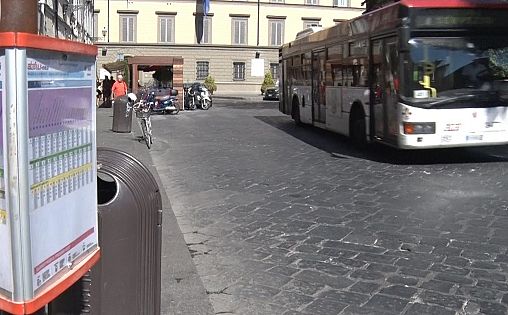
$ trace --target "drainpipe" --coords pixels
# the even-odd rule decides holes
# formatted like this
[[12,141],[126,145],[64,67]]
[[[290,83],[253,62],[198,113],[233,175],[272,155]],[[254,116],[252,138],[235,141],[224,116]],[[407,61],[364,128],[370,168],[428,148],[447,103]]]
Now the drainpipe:
[[260,0],[257,0],[257,46],[259,46],[259,41],[260,21]]

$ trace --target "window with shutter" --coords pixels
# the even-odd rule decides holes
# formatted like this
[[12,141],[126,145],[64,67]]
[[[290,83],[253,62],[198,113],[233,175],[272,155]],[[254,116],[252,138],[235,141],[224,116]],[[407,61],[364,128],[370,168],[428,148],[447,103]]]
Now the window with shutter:
[[159,42],[162,43],[174,43],[174,38],[175,38],[174,34],[175,28],[174,29],[175,21],[175,17],[173,16],[159,16]]
[[120,16],[120,23],[121,33],[120,31],[121,36],[120,41],[123,42],[135,42],[136,40],[136,16],[134,15],[122,15],[124,16]]
[[235,44],[242,45],[247,44],[247,36],[248,38],[247,32],[248,20],[244,18],[236,18],[232,19],[232,40],[233,44]]
[[336,7],[348,7],[350,6],[349,1],[350,0],[334,0],[333,6],[334,5]]
[[211,17],[204,17],[203,24],[203,35],[201,43],[206,44],[211,44],[212,40],[212,21]]
[[279,46],[283,44],[284,38],[284,20],[269,20],[269,45],[272,46]]

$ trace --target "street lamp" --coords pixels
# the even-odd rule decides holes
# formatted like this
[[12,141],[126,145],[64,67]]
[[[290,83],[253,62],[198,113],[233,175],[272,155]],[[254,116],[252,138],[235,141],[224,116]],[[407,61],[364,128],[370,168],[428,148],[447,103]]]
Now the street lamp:
[[106,29],[106,27],[104,27],[102,31],[102,34],[105,42],[106,39],[106,36],[108,32]]

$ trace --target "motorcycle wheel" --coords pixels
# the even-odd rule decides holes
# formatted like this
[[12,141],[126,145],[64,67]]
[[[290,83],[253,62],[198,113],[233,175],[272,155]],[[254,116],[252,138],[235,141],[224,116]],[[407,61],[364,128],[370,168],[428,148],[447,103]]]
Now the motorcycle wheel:
[[211,101],[207,100],[206,99],[203,103],[202,108],[204,110],[208,110],[211,106]]
[[180,110],[179,107],[176,107],[176,110],[171,111],[170,114],[173,115],[177,115],[178,114]]

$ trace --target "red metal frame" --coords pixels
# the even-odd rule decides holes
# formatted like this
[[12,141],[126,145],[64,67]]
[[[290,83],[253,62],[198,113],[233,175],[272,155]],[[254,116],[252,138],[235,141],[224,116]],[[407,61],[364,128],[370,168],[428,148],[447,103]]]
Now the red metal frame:
[[53,38],[26,33],[7,32],[5,33],[0,33],[0,47],[7,48],[12,47],[27,48],[47,50],[58,52],[79,54],[83,55],[96,56],[98,51],[97,46],[72,41]]
[[6,299],[0,296],[0,309],[15,315],[33,314],[52,301],[75,283],[89,271],[98,261],[100,257],[100,251],[98,248],[70,270],[67,275],[47,288],[35,298],[29,301],[21,302],[14,302]]

